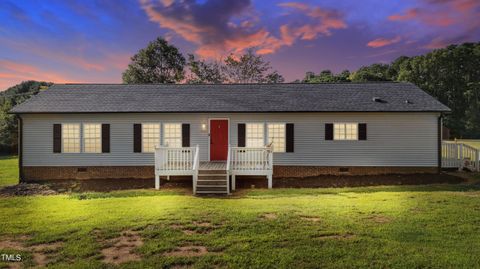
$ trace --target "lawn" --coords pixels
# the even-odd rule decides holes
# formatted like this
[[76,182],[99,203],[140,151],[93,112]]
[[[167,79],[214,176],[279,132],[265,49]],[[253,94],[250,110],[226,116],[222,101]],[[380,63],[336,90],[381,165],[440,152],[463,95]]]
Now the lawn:
[[[126,261],[117,266],[127,268],[193,267],[198,268],[358,268],[362,267],[385,268],[477,268],[480,263],[480,185],[446,185],[308,189],[243,190],[228,198],[204,198],[194,197],[179,190],[144,190],[45,196],[0,198],[0,239],[0,253],[21,254],[24,265],[29,266],[45,263],[57,268],[112,268],[116,262]],[[121,253],[116,260],[111,253]]]
[[18,182],[18,158],[15,156],[8,156],[0,155],[0,187],[17,184]]

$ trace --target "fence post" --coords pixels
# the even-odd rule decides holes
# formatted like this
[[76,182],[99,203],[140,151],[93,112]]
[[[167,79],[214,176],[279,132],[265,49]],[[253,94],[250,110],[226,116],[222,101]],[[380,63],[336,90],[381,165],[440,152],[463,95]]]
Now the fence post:
[[463,170],[464,166],[463,148],[463,144],[459,143],[461,144],[458,144],[459,156],[459,171]]
[[480,149],[477,149],[475,152],[475,167],[477,170],[477,172],[480,172]]

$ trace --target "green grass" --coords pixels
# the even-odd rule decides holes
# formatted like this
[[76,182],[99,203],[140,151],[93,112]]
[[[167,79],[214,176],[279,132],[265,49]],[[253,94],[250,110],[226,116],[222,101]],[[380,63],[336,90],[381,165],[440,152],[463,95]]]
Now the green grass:
[[480,149],[480,140],[475,140],[465,139],[463,140],[458,140],[456,141],[461,142],[476,148],[479,149]]
[[[197,268],[318,268],[478,268],[480,261],[480,185],[451,185],[395,186],[349,188],[248,190],[239,192],[230,198],[200,198],[187,195],[175,190],[139,190],[47,196],[0,198],[0,238],[13,238],[28,234],[27,245],[60,241],[64,243],[58,252],[52,252],[53,268],[110,268],[115,266],[103,264],[101,250],[108,245],[107,239],[114,238],[126,230],[137,230],[145,244],[135,251],[142,257],[141,261],[133,261],[119,266],[126,268],[166,268],[176,265],[189,265]],[[211,253],[204,256],[194,257],[168,257],[163,254],[185,245],[206,246]],[[25,266],[34,266],[31,252],[25,249],[21,252]],[[0,248],[0,253],[18,253],[13,249]],[[197,222],[208,222],[212,227],[205,227]],[[194,234],[185,234],[181,229],[192,230]],[[277,217],[272,219],[264,218],[265,214]],[[12,161],[4,158],[0,163]],[[308,218],[318,218],[317,222]]]
[[18,182],[18,159],[15,155],[15,157],[11,156],[4,156],[0,155],[0,187],[17,184]]

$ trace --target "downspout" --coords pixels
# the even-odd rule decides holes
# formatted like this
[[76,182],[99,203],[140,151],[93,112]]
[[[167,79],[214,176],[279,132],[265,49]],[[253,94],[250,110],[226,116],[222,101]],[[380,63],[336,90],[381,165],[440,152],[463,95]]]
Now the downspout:
[[23,160],[23,121],[20,115],[17,115],[18,131],[18,161],[19,177],[19,181],[20,183],[24,182]]
[[438,142],[437,146],[438,150],[438,154],[437,158],[438,162],[437,172],[440,173],[441,173],[442,169],[442,146],[443,120],[443,116],[441,113],[440,116],[438,118],[438,125],[437,127],[438,131],[437,138]]

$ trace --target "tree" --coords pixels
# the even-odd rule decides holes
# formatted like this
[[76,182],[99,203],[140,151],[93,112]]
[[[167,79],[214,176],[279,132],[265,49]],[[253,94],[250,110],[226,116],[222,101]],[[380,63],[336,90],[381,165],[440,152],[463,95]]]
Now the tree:
[[16,153],[18,143],[17,139],[18,135],[17,122],[14,115],[8,113],[12,107],[25,101],[32,96],[37,94],[42,89],[48,88],[53,83],[46,82],[26,81],[9,88],[3,92],[0,92],[0,152],[9,153]]
[[157,39],[149,43],[146,48],[141,49],[138,53],[131,57],[131,62],[123,73],[122,76],[123,82],[129,84],[152,83],[171,83],[180,82],[184,77],[184,67],[186,62],[184,57],[175,46],[169,45],[167,41],[161,38],[157,38]]
[[347,69],[338,74],[334,74],[332,71],[327,69],[328,70],[322,70],[317,76],[315,73],[311,72],[307,72],[303,81],[305,83],[326,83],[345,82],[349,82],[350,80],[350,73]]
[[392,79],[389,75],[389,70],[390,66],[387,64],[382,64],[376,63],[369,66],[364,66],[360,68],[355,72],[354,72],[351,77],[353,82],[357,82],[378,81],[391,81]]
[[449,128],[454,136],[461,138],[480,138],[480,68],[480,43],[465,43],[461,45],[451,45],[443,49],[435,50],[425,55],[413,57],[403,61],[398,72],[398,80],[411,82],[432,95],[451,108],[452,112],[446,115],[444,121],[445,125]]
[[227,79],[227,82],[232,83],[280,83],[284,81],[283,77],[275,71],[268,73],[272,68],[269,62],[267,62],[259,55],[255,55],[253,50],[249,49],[246,53],[238,57],[232,54],[228,56],[225,60],[225,65],[223,66],[223,70]]
[[217,62],[207,62],[203,60],[196,60],[194,55],[189,54],[188,67],[189,65],[190,73],[188,80],[187,78],[187,83],[192,84],[216,84],[223,83],[226,79],[222,71],[222,67],[221,63]]

